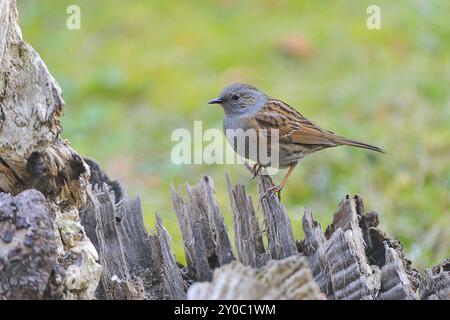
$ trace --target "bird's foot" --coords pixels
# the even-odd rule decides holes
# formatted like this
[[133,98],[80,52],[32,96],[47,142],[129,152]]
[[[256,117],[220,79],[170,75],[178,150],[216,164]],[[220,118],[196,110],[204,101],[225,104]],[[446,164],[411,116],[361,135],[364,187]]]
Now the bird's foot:
[[266,197],[268,197],[276,193],[278,197],[279,201],[281,201],[281,194],[282,186],[280,186],[274,185],[266,190],[260,197],[260,202]]
[[252,169],[253,177],[250,179],[253,180],[257,177],[259,176],[261,168],[261,166],[257,164],[255,164]]

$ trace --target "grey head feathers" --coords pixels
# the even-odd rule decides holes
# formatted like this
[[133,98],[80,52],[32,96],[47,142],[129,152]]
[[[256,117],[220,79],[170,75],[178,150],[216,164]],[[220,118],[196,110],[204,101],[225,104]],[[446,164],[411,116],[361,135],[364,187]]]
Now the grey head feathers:
[[257,89],[251,85],[245,84],[234,83],[224,88],[220,94],[219,97],[208,102],[210,104],[220,104],[223,108],[226,115],[231,114],[237,114],[250,113],[258,111],[265,103],[267,96],[262,92]]

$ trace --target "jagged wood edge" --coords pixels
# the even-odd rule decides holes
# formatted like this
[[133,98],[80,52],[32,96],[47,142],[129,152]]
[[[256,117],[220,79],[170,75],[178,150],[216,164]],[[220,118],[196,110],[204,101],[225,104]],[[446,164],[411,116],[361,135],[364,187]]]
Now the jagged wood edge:
[[378,216],[375,212],[363,213],[364,209],[362,200],[358,195],[351,199],[348,197],[341,202],[331,224],[323,235],[320,225],[314,221],[310,212],[306,209],[303,219],[305,238],[302,245],[311,262],[314,276],[329,299],[414,299],[415,295],[417,279],[417,271],[411,268],[410,263],[403,255],[401,244],[397,241],[391,239],[380,230],[376,228],[378,224]]
[[89,173],[89,168],[78,153],[70,147],[70,143],[60,137],[61,130],[60,119],[63,113],[64,103],[60,87],[37,52],[23,39],[15,0],[1,0],[0,5],[0,190],[16,195],[28,189],[35,189],[44,195],[48,206],[55,216],[52,220],[54,231],[57,235],[58,256],[53,268],[46,291],[45,297],[55,299],[92,299],[100,277],[101,267],[95,262],[97,255],[79,223],[78,210],[85,202]]
[[[144,226],[142,211],[139,199],[130,199],[120,184],[110,180],[97,164],[90,169],[97,172],[92,175],[87,204],[81,211],[81,219],[87,233],[99,253],[100,261],[104,269],[96,295],[100,299],[184,299],[187,285],[170,249],[170,239],[158,216],[156,225],[157,233],[148,234]],[[89,163],[96,163],[90,160]]]
[[246,195],[245,189],[242,184],[237,184],[232,186],[229,176],[225,172],[226,183],[232,211],[233,213],[233,221],[235,236],[235,244],[240,262],[244,264],[257,268],[265,265],[270,258],[270,252],[265,249],[263,241],[261,229],[258,222],[251,197]]

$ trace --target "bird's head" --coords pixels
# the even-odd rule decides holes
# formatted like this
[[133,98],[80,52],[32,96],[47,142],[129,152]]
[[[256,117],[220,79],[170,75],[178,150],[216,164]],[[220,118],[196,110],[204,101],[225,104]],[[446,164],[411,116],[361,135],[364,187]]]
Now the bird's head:
[[231,113],[243,113],[248,111],[264,101],[265,97],[265,94],[257,89],[250,85],[244,84],[239,84],[235,83],[237,84],[232,84],[224,88],[220,94],[219,97],[208,102],[208,104],[220,104],[223,108],[226,114]]

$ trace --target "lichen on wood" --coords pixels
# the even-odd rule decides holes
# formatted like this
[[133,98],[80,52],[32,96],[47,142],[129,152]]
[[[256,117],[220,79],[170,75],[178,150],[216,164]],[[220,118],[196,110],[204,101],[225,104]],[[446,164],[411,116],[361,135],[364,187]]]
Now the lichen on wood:
[[14,197],[5,193],[0,193],[0,299],[42,299],[49,285],[49,280],[54,267],[57,263],[57,239],[53,227],[55,216],[49,209],[42,194],[34,190],[27,190]]
[[83,228],[79,221],[78,210],[85,202],[90,168],[60,135],[61,130],[60,121],[64,105],[61,89],[36,51],[23,40],[18,21],[18,14],[15,0],[0,0],[0,190],[16,196],[28,189],[38,190],[45,198],[48,207],[54,216],[52,225],[57,241],[57,258],[50,276],[47,294],[48,298],[63,298],[67,299],[82,298],[87,299],[92,298],[100,276],[100,266],[97,262],[97,253],[84,233]]

